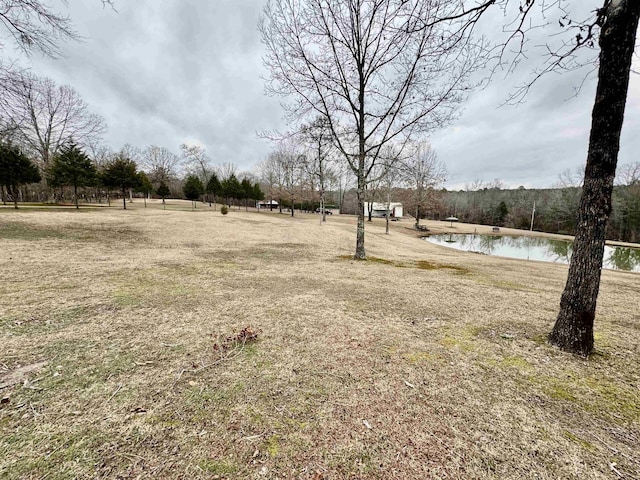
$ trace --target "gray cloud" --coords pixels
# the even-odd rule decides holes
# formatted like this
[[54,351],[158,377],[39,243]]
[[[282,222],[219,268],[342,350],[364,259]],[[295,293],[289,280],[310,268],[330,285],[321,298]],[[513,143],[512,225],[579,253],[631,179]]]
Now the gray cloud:
[[[143,148],[152,143],[177,151],[182,142],[197,142],[203,145],[216,163],[234,162],[243,170],[248,170],[270,152],[271,145],[255,136],[257,131],[285,128],[278,99],[264,96],[262,56],[263,50],[256,27],[263,3],[255,0],[170,0],[159,2],[153,0],[117,1],[117,13],[108,8],[102,9],[98,0],[71,0],[69,4],[69,13],[85,42],[63,46],[65,58],[57,60],[34,58],[32,64],[34,71],[76,88],[94,111],[105,117],[110,128],[105,141],[115,150],[127,143]],[[573,88],[582,81],[580,74],[549,75],[534,86],[523,105],[499,107],[513,88],[524,81],[541,59],[536,50],[539,38],[531,37],[532,53],[515,74],[504,78],[496,76],[487,88],[473,93],[458,122],[430,136],[433,145],[450,172],[447,188],[460,188],[476,179],[491,180],[498,177],[510,186],[542,187],[554,184],[563,170],[577,168],[585,161],[595,80],[586,82],[579,97],[572,98]],[[640,80],[633,75],[620,154],[620,163],[636,161],[640,140],[635,133],[640,122]],[[503,19],[490,17],[484,27],[485,32],[496,31]]]

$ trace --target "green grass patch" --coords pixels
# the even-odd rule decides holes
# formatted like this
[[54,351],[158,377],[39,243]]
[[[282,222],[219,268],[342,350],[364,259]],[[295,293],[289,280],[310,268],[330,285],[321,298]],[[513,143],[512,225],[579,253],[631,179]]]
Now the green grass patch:
[[423,270],[443,270],[441,269],[451,270],[458,274],[465,275],[471,273],[471,270],[467,268],[455,265],[447,264],[440,264],[434,263],[424,260],[420,260],[415,262],[415,268]]
[[[464,275],[471,273],[470,269],[456,265],[448,264],[441,264],[430,262],[426,260],[419,260],[412,262],[395,261],[378,257],[368,256],[364,262],[393,266],[397,268],[414,268],[422,270],[449,270],[457,274]],[[354,257],[350,255],[342,255],[337,258],[344,260],[354,260]]]
[[140,231],[130,226],[118,225],[95,225],[89,226],[85,223],[66,224],[54,226],[43,226],[19,222],[3,221],[0,225],[0,239],[28,241],[55,240],[61,240],[85,242],[119,243],[129,241],[141,240],[145,237]]
[[64,239],[71,238],[68,231],[61,228],[44,227],[18,222],[9,222],[3,221],[0,225],[0,239],[11,240],[36,241],[46,239]]
[[85,319],[88,315],[89,309],[83,306],[78,306],[65,309],[54,310],[47,315],[41,316],[24,316],[20,317],[16,316],[0,317],[0,333],[9,333],[13,335],[21,335],[41,333],[59,330],[76,321]]
[[576,393],[572,387],[574,387],[558,379],[547,377],[546,381],[543,385],[543,390],[547,396],[554,400],[564,401],[573,403],[577,401]]
[[535,383],[541,386],[546,395],[554,400],[571,403],[587,412],[605,417],[617,423],[640,423],[640,392],[632,385],[621,384],[604,378],[582,377],[576,373],[572,374],[559,377],[553,377],[545,376],[531,377]]
[[235,463],[230,460],[225,459],[223,460],[219,460],[205,459],[207,460],[202,460],[197,464],[202,470],[208,473],[215,475],[232,475],[238,473],[238,467]]
[[408,362],[412,364],[416,364],[424,362],[431,362],[434,358],[434,356],[431,352],[414,352],[402,354],[402,358]]
[[505,356],[498,363],[500,367],[509,368],[514,368],[523,371],[529,372],[535,370],[532,364],[524,358],[520,356]]
[[373,263],[375,263],[387,265],[395,265],[395,262],[385,259],[377,257],[376,257],[371,256],[367,257],[366,261]]
[[266,450],[269,456],[273,458],[277,456],[280,451],[279,435],[271,435],[266,442]]
[[573,442],[579,445],[586,450],[591,453],[597,452],[597,448],[591,443],[585,440],[569,431],[565,430],[563,433],[563,436]]
[[141,300],[138,295],[132,292],[128,291],[124,291],[120,290],[113,293],[114,301],[115,305],[119,307],[133,307],[141,305]]
[[99,448],[109,440],[105,434],[95,429],[87,428],[79,430],[59,432],[44,436],[29,429],[21,428],[0,438],[0,455],[4,452],[11,455],[11,460],[0,467],[0,478],[32,478],[63,479],[90,477],[100,459]]

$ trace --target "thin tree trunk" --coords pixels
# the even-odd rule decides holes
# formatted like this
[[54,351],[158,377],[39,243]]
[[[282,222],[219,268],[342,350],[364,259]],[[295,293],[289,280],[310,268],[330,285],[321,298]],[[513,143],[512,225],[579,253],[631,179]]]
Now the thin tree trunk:
[[74,194],[76,209],[79,209],[78,199],[77,188],[77,184],[74,183]]
[[124,187],[122,188],[123,202],[124,210],[126,210],[127,209],[126,204],[126,189]]
[[618,156],[620,135],[624,116],[631,64],[640,12],[640,0],[620,0],[609,4],[605,22],[601,29],[599,42],[600,46],[598,83],[593,111],[585,176],[578,215],[577,229],[566,286],[561,298],[560,309],[555,325],[549,336],[549,341],[563,350],[587,356],[594,349],[593,327],[602,266],[607,222],[610,214],[613,185]]
[[390,194],[388,191],[387,193],[386,216],[385,214],[386,220],[385,233],[389,235],[389,231],[390,211]]
[[355,259],[362,260],[366,260],[365,243],[364,244],[365,237],[365,216],[364,212],[365,204],[364,198],[365,194],[364,188],[365,182],[362,174],[358,176],[358,186],[356,191],[358,208],[357,225],[356,251],[354,257]]
[[12,186],[11,189],[11,195],[14,201],[14,208],[18,210],[17,186]]
[[354,258],[358,260],[366,260],[365,241],[364,204],[365,189],[366,187],[365,164],[365,158],[366,154],[365,149],[365,96],[364,66],[359,58],[358,65],[359,83],[358,106],[358,119],[357,123],[358,137],[358,168],[356,173],[357,179],[357,193],[358,211],[356,243],[356,250]]

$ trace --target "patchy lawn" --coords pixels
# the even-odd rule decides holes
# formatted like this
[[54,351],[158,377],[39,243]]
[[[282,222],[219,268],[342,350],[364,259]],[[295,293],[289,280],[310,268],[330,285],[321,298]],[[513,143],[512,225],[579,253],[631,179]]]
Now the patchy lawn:
[[596,354],[587,360],[561,353],[544,341],[554,321],[567,271],[567,266],[497,258],[445,249],[417,239],[406,222],[394,222],[390,236],[385,234],[382,220],[367,225],[368,262],[351,261],[355,245],[355,218],[332,216],[323,226],[316,215],[291,216],[232,210],[226,217],[201,203],[195,211],[136,202],[126,211],[112,209],[0,212],[0,346],[0,478],[301,478],[305,479],[506,478],[640,478],[640,347],[639,274],[604,271],[596,323]]

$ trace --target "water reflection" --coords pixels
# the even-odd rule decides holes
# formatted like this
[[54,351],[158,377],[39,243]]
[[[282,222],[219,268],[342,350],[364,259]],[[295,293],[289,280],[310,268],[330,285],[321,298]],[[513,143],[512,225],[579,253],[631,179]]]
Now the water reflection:
[[[538,260],[568,264],[572,253],[572,242],[568,241],[538,237],[449,234],[445,235],[433,235],[426,238],[430,242],[461,250],[477,252],[489,255],[531,260]],[[632,271],[640,272],[640,248],[619,247],[606,245],[604,255],[604,268]]]

